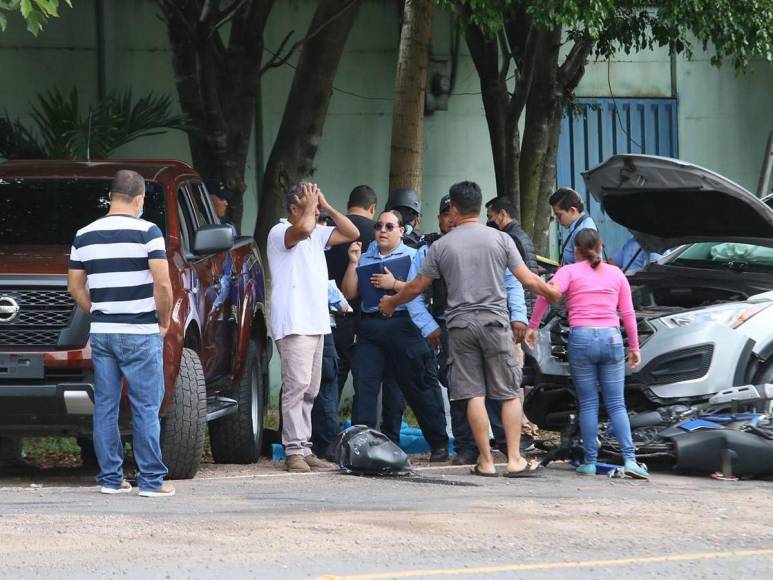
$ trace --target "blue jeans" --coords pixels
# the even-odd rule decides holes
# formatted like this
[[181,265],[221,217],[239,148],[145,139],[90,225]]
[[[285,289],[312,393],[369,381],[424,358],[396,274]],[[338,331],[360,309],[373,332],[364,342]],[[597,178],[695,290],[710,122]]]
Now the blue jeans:
[[572,378],[576,389],[580,411],[579,416],[585,463],[596,463],[599,404],[599,385],[603,397],[608,416],[625,460],[635,460],[635,454],[628,415],[625,407],[624,394],[625,361],[622,337],[619,328],[599,328],[575,327],[571,329],[569,340],[569,359]]
[[163,341],[159,334],[90,334],[95,382],[94,393],[95,405],[93,421],[93,432],[94,446],[100,469],[97,480],[101,486],[118,488],[123,480],[123,446],[119,429],[119,411],[122,387],[122,377],[126,377],[128,382],[128,394],[131,407],[133,432],[132,447],[138,470],[137,482],[140,490],[155,490],[161,487],[168,470],[163,463],[160,445],[160,424],[159,413],[164,394],[163,357],[162,353]]

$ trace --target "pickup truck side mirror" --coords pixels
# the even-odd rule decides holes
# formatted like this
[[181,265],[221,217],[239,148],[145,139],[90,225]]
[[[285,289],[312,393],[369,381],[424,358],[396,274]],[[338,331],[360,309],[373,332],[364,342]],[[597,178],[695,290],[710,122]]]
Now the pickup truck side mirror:
[[234,237],[233,232],[230,226],[223,224],[209,224],[201,227],[195,232],[193,247],[193,253],[199,255],[203,255],[226,251],[232,248],[234,243]]

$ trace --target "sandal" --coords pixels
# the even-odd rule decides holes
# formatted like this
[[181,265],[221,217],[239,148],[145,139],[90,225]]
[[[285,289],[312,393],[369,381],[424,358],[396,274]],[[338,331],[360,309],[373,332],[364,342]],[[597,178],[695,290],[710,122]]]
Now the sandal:
[[539,476],[544,468],[540,463],[534,460],[527,460],[525,467],[523,469],[516,471],[507,471],[502,475],[507,478],[515,478],[534,477]]
[[499,477],[499,473],[497,472],[492,473],[484,472],[479,469],[480,466],[477,463],[473,468],[469,469],[471,474],[483,477]]

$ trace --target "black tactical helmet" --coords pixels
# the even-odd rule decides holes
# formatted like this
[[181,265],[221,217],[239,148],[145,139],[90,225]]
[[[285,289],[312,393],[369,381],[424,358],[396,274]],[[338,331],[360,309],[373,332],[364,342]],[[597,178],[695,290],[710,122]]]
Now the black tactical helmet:
[[411,209],[420,215],[421,212],[421,206],[418,194],[413,188],[399,188],[391,191],[386,207],[387,210],[403,207]]
[[450,208],[450,195],[446,195],[441,198],[439,206],[439,213],[441,214],[449,210]]

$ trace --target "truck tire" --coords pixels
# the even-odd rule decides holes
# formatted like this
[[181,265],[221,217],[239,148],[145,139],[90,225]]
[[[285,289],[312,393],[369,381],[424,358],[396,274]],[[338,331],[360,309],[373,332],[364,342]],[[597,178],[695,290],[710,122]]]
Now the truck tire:
[[184,348],[172,405],[168,412],[161,420],[161,447],[164,462],[169,472],[167,478],[172,479],[190,479],[195,476],[200,464],[204,444],[207,408],[206,403],[206,387],[203,370],[198,356],[192,349]]
[[262,449],[263,433],[266,412],[263,371],[261,367],[259,350],[256,341],[250,341],[243,375],[233,395],[239,404],[236,412],[211,422],[209,426],[210,442],[213,458],[216,463],[225,463],[244,464],[257,462],[260,457]]

